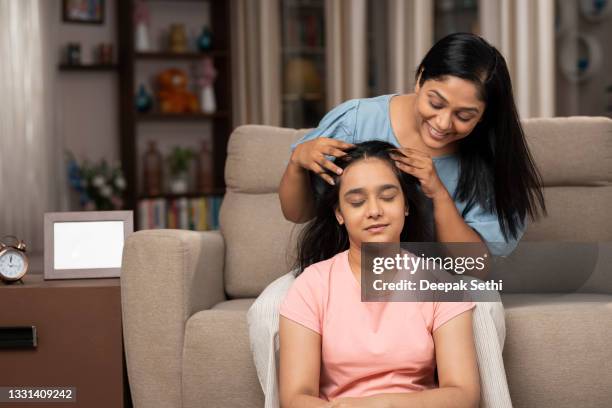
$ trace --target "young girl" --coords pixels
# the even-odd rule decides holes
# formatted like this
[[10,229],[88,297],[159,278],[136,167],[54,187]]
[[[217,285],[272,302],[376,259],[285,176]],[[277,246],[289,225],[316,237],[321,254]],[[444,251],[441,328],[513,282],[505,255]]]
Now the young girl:
[[[299,274],[280,307],[280,407],[401,407],[406,406],[477,407],[479,399],[479,383],[472,329],[472,303],[361,302],[361,242],[428,241],[429,237],[415,179],[399,170],[390,156],[392,145],[382,142],[365,142],[335,161],[336,166],[344,170],[324,192],[316,204],[315,216],[302,233],[298,246]],[[434,376],[436,366],[439,382],[437,386]]]

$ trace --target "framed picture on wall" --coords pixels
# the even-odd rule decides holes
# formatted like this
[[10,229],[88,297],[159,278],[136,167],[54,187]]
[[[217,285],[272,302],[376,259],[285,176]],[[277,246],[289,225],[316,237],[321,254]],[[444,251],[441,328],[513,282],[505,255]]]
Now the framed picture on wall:
[[104,23],[105,0],[62,0],[62,9],[63,21],[69,23],[100,24]]

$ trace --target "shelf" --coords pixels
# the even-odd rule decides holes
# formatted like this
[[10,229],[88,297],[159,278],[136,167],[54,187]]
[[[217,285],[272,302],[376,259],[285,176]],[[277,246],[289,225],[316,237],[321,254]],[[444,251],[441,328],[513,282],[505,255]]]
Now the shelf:
[[221,188],[205,192],[189,192],[182,194],[174,194],[170,193],[151,196],[145,195],[140,195],[138,199],[141,200],[163,199],[170,200],[174,200],[182,198],[198,198],[212,196],[221,196],[225,194],[225,189]]
[[136,52],[134,55],[136,59],[143,60],[197,60],[201,59],[205,57],[227,57],[228,52],[224,50],[213,50],[205,52],[186,52],[182,53],[166,52]]
[[181,121],[185,122],[194,121],[202,121],[226,118],[228,117],[228,113],[224,111],[220,111],[211,114],[203,113],[178,113],[174,114],[168,113],[148,113],[136,114],[136,120],[140,122],[157,121],[155,122],[166,121]]
[[59,64],[59,71],[69,71],[92,72],[96,72],[115,71],[119,68],[117,64],[89,64],[77,65]]

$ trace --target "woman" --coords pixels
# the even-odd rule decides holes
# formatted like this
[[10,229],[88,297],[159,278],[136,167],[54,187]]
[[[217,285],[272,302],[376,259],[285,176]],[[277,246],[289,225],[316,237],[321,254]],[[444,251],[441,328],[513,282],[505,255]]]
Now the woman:
[[280,185],[279,191],[282,210],[287,219],[294,222],[304,222],[311,218],[314,198],[310,185],[309,170],[329,183],[333,182],[329,173],[341,174],[341,170],[328,158],[341,156],[353,143],[370,139],[373,135],[400,148],[402,153],[394,156],[399,169],[418,178],[423,191],[432,201],[436,239],[441,242],[485,242],[493,254],[505,255],[512,251],[524,230],[526,216],[535,217],[544,205],[540,178],[527,147],[512,95],[511,81],[503,56],[483,39],[473,34],[454,34],[446,37],[433,46],[418,67],[414,93],[403,95],[387,95],[375,98],[351,100],[340,105],[326,115],[317,129],[309,133],[296,144]]
[[[311,185],[310,174],[315,173],[318,179],[333,184],[332,174],[341,174],[342,170],[332,160],[343,156],[353,144],[375,137],[396,146],[402,154],[393,155],[397,168],[417,178],[422,191],[429,199],[436,240],[442,242],[464,242],[483,243],[493,255],[507,255],[513,250],[524,232],[527,216],[533,219],[545,210],[540,178],[527,147],[514,102],[510,78],[504,57],[482,38],[471,34],[453,34],[442,39],[431,48],[417,69],[414,93],[352,100],[337,106],[324,117],[317,128],[307,134],[296,144],[279,187],[281,206],[285,217],[294,222],[304,222],[312,218],[315,200]],[[489,407],[511,407],[501,353],[505,338],[504,310],[500,302],[478,303],[474,311],[474,332],[483,392],[481,405]],[[275,337],[278,317],[273,314],[293,279],[293,274],[288,274],[272,284],[262,293],[249,312],[249,325],[256,363],[266,360],[258,365],[271,367],[274,361],[273,340],[263,341]],[[268,401],[274,406],[275,385],[273,376],[260,375]]]
[[[419,302],[361,302],[361,242],[398,243],[402,241],[428,240],[416,180],[399,170],[389,155],[392,145],[382,142],[367,142],[358,145],[334,163],[344,170],[317,202],[315,216],[302,233],[298,246],[300,273],[280,307],[280,407],[394,407],[420,405],[447,407],[477,407],[479,398],[479,384],[472,330],[472,302],[427,303]],[[439,382],[437,386],[434,376],[436,366]]]

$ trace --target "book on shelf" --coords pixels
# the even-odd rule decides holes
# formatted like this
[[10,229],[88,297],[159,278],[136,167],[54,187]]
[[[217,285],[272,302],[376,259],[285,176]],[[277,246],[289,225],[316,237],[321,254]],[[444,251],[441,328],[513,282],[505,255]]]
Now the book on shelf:
[[198,231],[219,229],[219,212],[223,196],[208,196],[210,197],[166,199],[165,198],[149,199],[144,199],[139,201],[138,215],[139,221],[139,229],[161,229],[165,228],[174,229],[184,229]]

